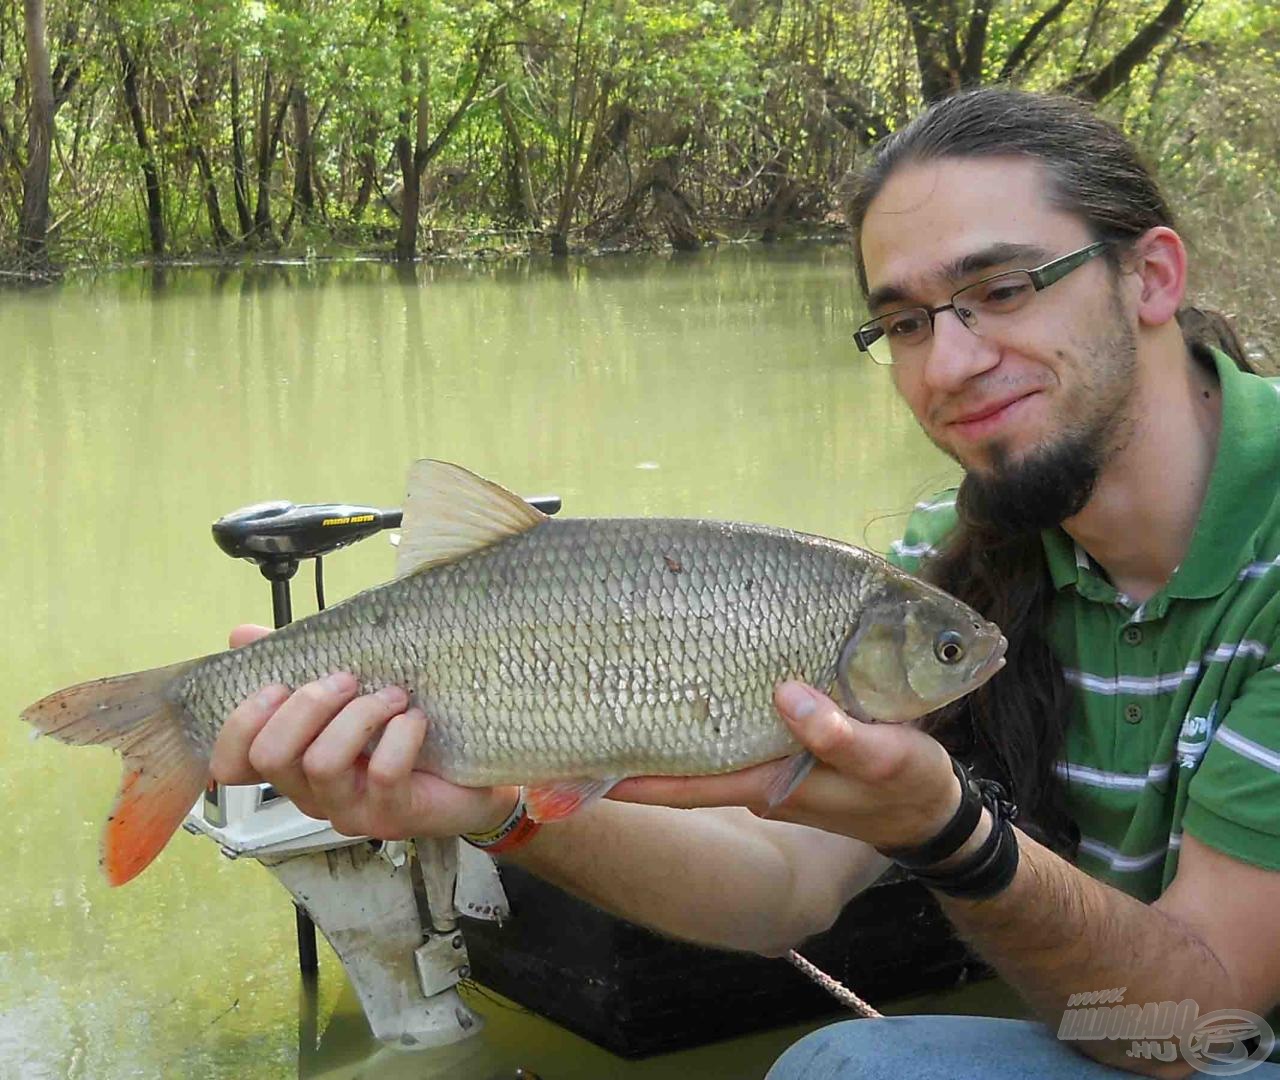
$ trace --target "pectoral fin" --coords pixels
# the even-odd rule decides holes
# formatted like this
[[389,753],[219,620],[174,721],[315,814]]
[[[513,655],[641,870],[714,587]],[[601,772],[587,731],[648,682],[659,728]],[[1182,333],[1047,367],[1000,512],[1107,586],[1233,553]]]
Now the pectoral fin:
[[776,774],[765,791],[770,811],[783,802],[793,793],[809,774],[817,760],[813,754],[807,750],[800,753],[778,761]]

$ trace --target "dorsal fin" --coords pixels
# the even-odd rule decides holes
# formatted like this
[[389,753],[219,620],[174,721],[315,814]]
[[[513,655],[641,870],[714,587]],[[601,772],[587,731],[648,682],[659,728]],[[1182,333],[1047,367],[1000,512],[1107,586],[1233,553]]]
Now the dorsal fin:
[[533,527],[547,520],[546,516],[517,495],[457,465],[438,460],[422,459],[410,466],[396,571],[399,578],[422,569],[452,561]]

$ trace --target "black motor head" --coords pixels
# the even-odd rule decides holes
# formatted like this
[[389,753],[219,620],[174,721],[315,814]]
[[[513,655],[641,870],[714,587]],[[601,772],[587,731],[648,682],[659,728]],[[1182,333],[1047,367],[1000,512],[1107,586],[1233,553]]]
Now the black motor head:
[[400,512],[347,504],[313,504],[297,505],[284,500],[254,504],[232,512],[218,519],[212,526],[215,541],[226,554],[260,563],[305,559],[324,555],[400,523]]

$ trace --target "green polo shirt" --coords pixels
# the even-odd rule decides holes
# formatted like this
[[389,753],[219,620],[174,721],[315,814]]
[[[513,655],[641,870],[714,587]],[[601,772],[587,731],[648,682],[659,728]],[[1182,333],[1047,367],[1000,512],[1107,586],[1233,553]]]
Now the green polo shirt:
[[[1059,773],[1066,782],[1069,809],[1082,832],[1078,863],[1086,872],[1147,902],[1162,894],[1175,875],[1183,832],[1239,860],[1280,871],[1280,382],[1240,372],[1227,357],[1214,354],[1222,391],[1222,430],[1210,481],[1187,555],[1163,589],[1139,606],[1117,592],[1094,561],[1059,528],[1044,531],[1043,543],[1054,590],[1050,641],[1076,694]],[[913,573],[955,524],[953,491],[918,506],[889,558]]]

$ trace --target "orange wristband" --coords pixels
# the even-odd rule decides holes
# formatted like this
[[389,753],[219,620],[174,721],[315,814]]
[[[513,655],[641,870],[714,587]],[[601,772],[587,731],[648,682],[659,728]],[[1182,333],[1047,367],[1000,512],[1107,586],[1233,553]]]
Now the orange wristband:
[[491,855],[508,853],[524,846],[541,828],[541,824],[529,816],[522,790],[517,804],[505,821],[494,830],[478,834],[463,834],[462,838],[471,845]]

